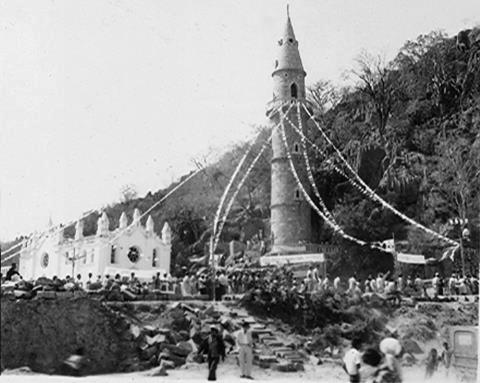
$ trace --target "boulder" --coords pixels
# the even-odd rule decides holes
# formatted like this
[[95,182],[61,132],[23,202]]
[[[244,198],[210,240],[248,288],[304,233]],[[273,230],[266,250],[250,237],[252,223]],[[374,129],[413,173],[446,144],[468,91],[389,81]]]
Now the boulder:
[[141,355],[142,360],[149,360],[154,356],[155,356],[157,352],[157,348],[154,344],[154,346],[150,346],[142,350]]
[[164,348],[165,349],[169,350],[172,354],[182,357],[187,357],[188,355],[192,350],[192,348],[187,346],[187,348],[179,347],[180,346],[170,344],[166,344]]
[[145,336],[145,340],[148,345],[153,345],[167,342],[167,337],[164,335],[159,333],[152,337],[151,337],[147,335]]
[[177,367],[183,365],[186,363],[186,357],[184,356],[179,356],[174,354],[167,349],[163,351],[159,355],[158,359],[159,361],[163,360],[167,360],[172,362],[176,365],[174,366]]
[[165,367],[161,364],[160,366],[150,371],[149,370],[148,376],[156,377],[157,376],[168,376],[168,374],[166,371]]
[[132,324],[130,326],[130,333],[133,335],[134,339],[138,339],[141,334],[141,330],[139,326]]

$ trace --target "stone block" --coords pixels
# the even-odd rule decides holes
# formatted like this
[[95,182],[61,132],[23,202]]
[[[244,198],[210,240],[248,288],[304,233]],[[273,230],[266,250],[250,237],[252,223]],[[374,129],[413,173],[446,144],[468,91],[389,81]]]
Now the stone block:
[[263,342],[266,346],[271,347],[280,347],[284,346],[284,344],[281,340],[277,339],[273,340],[267,340]]
[[276,371],[283,372],[296,372],[297,370],[295,365],[291,363],[287,362],[281,362],[279,363],[275,363],[271,365],[271,368]]

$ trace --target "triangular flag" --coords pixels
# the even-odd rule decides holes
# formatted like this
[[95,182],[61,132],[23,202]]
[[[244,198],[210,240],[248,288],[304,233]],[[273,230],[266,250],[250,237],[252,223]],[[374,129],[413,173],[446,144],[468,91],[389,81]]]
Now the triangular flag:
[[453,261],[454,261],[454,255],[459,246],[455,245],[456,246],[452,246],[446,249],[442,255],[442,256],[439,261],[443,261],[449,258]]

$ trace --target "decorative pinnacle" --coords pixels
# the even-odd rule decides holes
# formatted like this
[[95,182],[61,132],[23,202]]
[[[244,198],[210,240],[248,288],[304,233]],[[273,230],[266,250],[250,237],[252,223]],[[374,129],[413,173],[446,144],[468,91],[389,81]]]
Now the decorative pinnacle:
[[290,17],[289,12],[289,5],[287,2],[287,17],[289,18]]

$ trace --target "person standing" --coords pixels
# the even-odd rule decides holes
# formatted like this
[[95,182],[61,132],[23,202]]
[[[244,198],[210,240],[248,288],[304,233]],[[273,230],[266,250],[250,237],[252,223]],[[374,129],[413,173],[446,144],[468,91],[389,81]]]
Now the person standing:
[[222,338],[219,334],[217,327],[211,326],[211,331],[209,335],[201,344],[198,351],[199,354],[207,354],[208,370],[209,371],[208,378],[209,381],[216,381],[216,371],[220,358],[225,359],[225,346],[224,342]]
[[338,293],[340,292],[340,286],[341,280],[339,276],[335,277],[335,278],[333,282],[335,292]]
[[351,347],[346,353],[343,359],[343,369],[346,371],[350,378],[351,383],[360,383],[360,377],[361,355],[360,350],[362,343],[359,338],[352,339]]
[[433,296],[435,298],[436,298],[440,295],[439,294],[440,278],[439,273],[435,273],[435,275],[433,279],[432,278]]
[[439,360],[436,348],[432,348],[426,360],[426,364],[425,379],[431,378],[437,369],[438,367],[438,362]]
[[242,329],[238,332],[237,337],[237,343],[239,347],[239,361],[241,372],[241,378],[253,379],[251,375],[252,370],[253,354],[253,344],[252,333],[249,327],[249,323],[244,321],[242,324]]
[[450,348],[449,350],[449,344],[446,342],[443,343],[443,348],[440,359],[442,362],[445,368],[445,375],[448,379],[453,352]]

